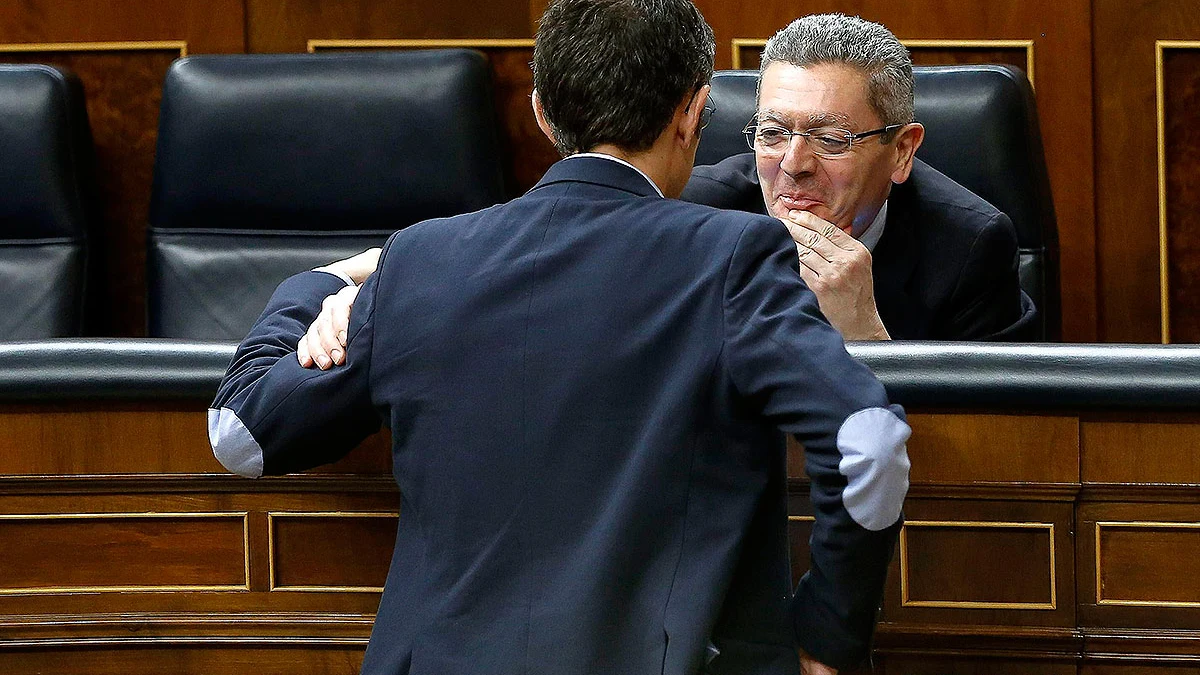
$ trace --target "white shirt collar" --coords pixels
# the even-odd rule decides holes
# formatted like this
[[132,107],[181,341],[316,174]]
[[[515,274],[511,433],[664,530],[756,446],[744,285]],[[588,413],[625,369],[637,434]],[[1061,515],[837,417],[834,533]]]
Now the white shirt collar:
[[888,204],[886,200],[871,223],[857,239],[872,253],[882,236],[886,223],[886,216],[888,208]]
[[588,152],[584,153],[580,153],[569,156],[567,159],[578,157],[589,157],[606,159],[621,164],[634,170],[646,180],[660,197],[666,197],[661,190],[642,170],[630,163],[624,160],[611,155],[595,152]]

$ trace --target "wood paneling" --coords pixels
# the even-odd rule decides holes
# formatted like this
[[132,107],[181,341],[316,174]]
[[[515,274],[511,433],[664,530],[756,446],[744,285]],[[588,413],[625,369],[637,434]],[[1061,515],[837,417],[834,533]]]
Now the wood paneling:
[[81,592],[156,590],[249,590],[245,514],[8,514],[0,517],[0,569],[6,570],[0,582],[0,595],[20,593],[55,594]]
[[1200,430],[1193,415],[1177,415],[1123,420],[1085,420],[1081,425],[1082,446],[1081,467],[1083,481],[1093,483],[1200,484]]
[[72,643],[22,648],[0,648],[0,671],[8,673],[37,673],[41,675],[149,675],[205,673],[224,673],[232,675],[346,675],[359,672],[366,640],[355,641],[279,640],[274,645],[252,640],[233,640],[187,641],[154,643],[132,639]]
[[953,655],[938,656],[886,655],[881,659],[882,667],[879,672],[883,675],[1076,675],[1076,667],[1070,658],[1040,659],[1024,654],[989,655],[985,657]]
[[1147,522],[1102,522],[1096,524],[1096,564],[1099,580],[1097,588],[1098,604],[1111,604],[1161,606],[1189,606],[1200,609],[1200,577],[1197,573],[1196,563],[1200,558],[1200,522],[1185,523]]
[[[756,5],[753,12],[738,4],[711,0],[700,0],[697,4],[716,32],[718,68],[731,67],[730,44],[734,38],[766,38],[795,18],[809,13],[839,11],[886,24],[901,40],[1032,40],[1034,49],[1038,109],[1060,232],[1064,341],[1093,341],[1096,334],[1096,276],[1092,139],[1089,129],[1092,112],[1091,58],[1091,0],[1067,0],[1055,3],[1038,3],[1027,0],[1006,0],[984,3],[948,3],[937,0],[919,0],[899,3],[888,0],[806,0],[796,3],[775,2]],[[1000,56],[1008,63],[1013,55],[1005,53]]]
[[908,416],[913,432],[907,448],[913,465],[909,476],[912,482],[955,483],[982,482],[1004,482],[1077,483],[1079,479],[1078,455],[1078,420],[1073,417],[1003,415],[916,414]]
[[397,515],[384,513],[269,513],[272,558],[271,563],[271,590],[334,592],[345,591],[381,592],[386,579],[393,545],[396,539]]
[[[1163,336],[1160,307],[1159,197],[1156,120],[1156,40],[1200,40],[1200,7],[1192,0],[1096,0],[1094,12],[1096,104],[1096,226],[1097,230],[1100,312],[1100,340],[1114,342],[1159,342]],[[1196,112],[1174,109],[1174,124],[1196,123]],[[1175,163],[1176,170],[1186,170],[1187,159]]]
[[[1184,657],[1175,662],[1156,659],[1146,659],[1147,663],[1143,663],[1112,665],[1097,665],[1086,663],[1079,669],[1079,675],[1193,675],[1200,664],[1200,659]],[[1122,661],[1129,661],[1129,659],[1122,659]]]
[[303,52],[309,39],[471,38],[515,38],[532,36],[529,6],[520,0],[505,0],[467,5],[411,0],[383,2],[376,0],[246,0],[247,28],[247,46],[249,52]]
[[1174,648],[1167,639],[1160,644],[1131,644],[1128,648],[1135,652],[1168,653],[1181,645],[1190,644],[1193,651],[1200,642],[1200,636],[1194,633],[1200,623],[1200,586],[1197,582],[1196,556],[1200,553],[1200,500],[1193,494],[1191,503],[1126,503],[1112,502],[1084,503],[1079,506],[1077,550],[1081,624],[1107,630],[1137,629],[1141,638],[1166,636],[1145,630],[1192,630],[1192,635],[1179,634]]
[[1053,523],[986,521],[907,521],[901,530],[900,563],[901,606],[906,607],[926,607],[1000,609],[1055,609],[1057,605],[1055,589],[1055,547]]
[[[21,452],[0,453],[0,475],[61,475],[143,473],[227,474],[213,456],[207,440],[207,417],[200,404],[114,404],[93,403],[85,405],[0,406],[0,447],[21,448]],[[357,449],[338,462],[321,468],[318,472],[381,474],[390,473],[389,437],[384,432],[368,439]]]
[[1166,268],[1168,293],[1167,302],[1167,336],[1171,342],[1200,342],[1200,41],[1185,45],[1161,46],[1161,69],[1162,145],[1165,188],[1160,198],[1165,199]]
[[84,86],[96,149],[97,178],[101,200],[100,219],[92,238],[95,279],[89,288],[88,333],[95,335],[139,336],[145,334],[145,252],[146,228],[162,78],[170,62],[181,55],[179,47],[146,48],[148,43],[171,42],[186,43],[188,53],[244,51],[244,17],[242,0],[178,0],[167,4],[150,0],[79,0],[67,3],[48,0],[0,3],[0,62],[39,62],[64,66],[78,74]]
[[1074,551],[1071,503],[1033,501],[992,501],[975,499],[909,498],[905,503],[905,531],[891,569],[884,601],[885,620],[896,625],[1014,626],[1069,627],[1075,623]]

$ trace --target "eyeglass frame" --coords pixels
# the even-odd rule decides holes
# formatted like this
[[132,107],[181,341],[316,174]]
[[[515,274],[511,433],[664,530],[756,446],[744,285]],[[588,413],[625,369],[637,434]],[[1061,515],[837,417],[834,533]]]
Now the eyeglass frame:
[[[900,124],[892,124],[876,129],[857,133],[837,127],[815,127],[800,131],[793,131],[780,125],[776,125],[787,139],[787,147],[778,154],[783,155],[791,148],[792,138],[798,136],[805,138],[806,143],[813,154],[827,158],[838,158],[847,156],[854,146],[856,141],[878,135],[886,134],[900,129],[911,123],[902,123]],[[848,144],[846,150],[840,153],[832,154],[820,151],[807,142],[815,130],[826,129],[839,132],[846,138]],[[759,151],[755,146],[755,139],[759,125],[757,119],[752,119],[742,131],[744,137],[751,150]]]
[[711,122],[717,110],[715,106],[711,101],[710,97],[701,109],[699,130],[704,130]]

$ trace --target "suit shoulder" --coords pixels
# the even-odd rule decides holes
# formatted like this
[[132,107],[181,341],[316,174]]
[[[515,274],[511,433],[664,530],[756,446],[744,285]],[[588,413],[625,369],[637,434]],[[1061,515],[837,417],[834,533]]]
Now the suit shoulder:
[[928,165],[917,160],[908,181],[893,188],[893,196],[889,200],[889,209],[895,208],[901,214],[908,216],[929,236],[942,241],[961,239],[973,240],[986,230],[993,229],[1012,230],[1012,235],[1015,240],[1015,231],[1009,219],[997,208],[965,187]]
[[914,164],[910,180],[900,186],[911,191],[917,203],[929,209],[942,210],[974,219],[991,220],[1001,213],[996,207],[949,177],[925,163],[917,160]]
[[685,201],[717,207],[758,212],[762,211],[762,198],[753,152],[730,157],[716,164],[695,167],[681,197]]

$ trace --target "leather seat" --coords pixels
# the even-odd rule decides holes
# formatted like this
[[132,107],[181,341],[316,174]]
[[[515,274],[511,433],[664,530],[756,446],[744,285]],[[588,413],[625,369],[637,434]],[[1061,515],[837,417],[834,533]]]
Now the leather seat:
[[165,80],[151,207],[148,257],[148,334],[159,337],[234,340],[242,338],[279,282],[288,276],[383,243],[391,232],[422,220],[481,209],[505,198],[489,66],[483,54],[468,49],[320,55],[244,55],[187,57],[172,65]]
[[[915,116],[928,130],[917,156],[1008,214],[1016,228],[1020,250],[1019,270],[1021,286],[1039,308],[1039,338],[1057,341],[1061,330],[1057,227],[1032,88],[1022,71],[1003,64],[914,67]],[[710,164],[748,150],[741,132],[756,111],[756,90],[758,71],[719,71],[713,78],[711,100],[717,110],[704,134],[697,154],[697,164]]]
[[0,288],[4,294],[4,311],[0,313],[0,340],[23,340],[80,335],[83,328],[88,226],[95,209],[93,148],[83,89],[78,79],[67,71],[44,65],[0,65],[0,272]]

